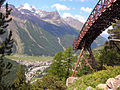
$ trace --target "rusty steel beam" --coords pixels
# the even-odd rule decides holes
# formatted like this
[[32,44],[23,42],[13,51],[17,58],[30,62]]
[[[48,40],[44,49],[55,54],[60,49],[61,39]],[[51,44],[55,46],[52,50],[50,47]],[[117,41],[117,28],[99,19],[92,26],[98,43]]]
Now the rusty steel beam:
[[[90,46],[91,44],[100,34],[103,31],[114,22],[115,22],[115,19],[120,19],[120,12],[119,14],[120,8],[120,0],[99,0],[95,7],[91,13],[87,20],[83,26],[77,39],[76,38],[73,44],[73,49],[75,50],[82,49],[82,48],[85,42],[85,47],[87,47],[86,45]],[[92,38],[87,38],[91,35],[93,34],[91,33],[96,34],[98,35],[97,36],[96,35],[93,35]],[[93,41],[91,42],[87,42],[90,41],[88,40]],[[98,26],[99,25],[101,26]]]
[[84,49],[84,47],[83,47],[80,53],[80,55],[77,62],[74,70],[72,76],[73,78],[75,76],[75,72],[77,68],[78,63],[79,64],[81,56],[82,57]]

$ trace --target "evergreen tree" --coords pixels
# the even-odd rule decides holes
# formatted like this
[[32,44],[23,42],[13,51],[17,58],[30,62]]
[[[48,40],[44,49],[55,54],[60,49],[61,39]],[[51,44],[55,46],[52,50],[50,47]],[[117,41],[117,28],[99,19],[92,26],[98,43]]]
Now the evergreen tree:
[[56,55],[54,57],[52,65],[51,65],[49,70],[49,74],[55,75],[55,76],[59,77],[60,80],[65,79],[65,75],[64,70],[65,72],[65,67],[63,61],[64,63],[64,54],[61,52],[60,52],[56,53]]
[[[109,40],[111,41],[107,41],[104,46],[104,47],[101,52],[100,59],[100,68],[103,69],[103,65],[106,64],[112,66],[116,65],[120,65],[120,42],[117,42],[113,40],[114,41]],[[117,23],[113,25],[113,29],[109,30],[108,31],[109,35],[110,33],[109,39],[120,39],[120,21],[117,22]]]
[[66,76],[65,74],[65,80],[71,75],[72,75],[73,70],[72,72],[74,62],[75,62],[76,57],[72,55],[74,54],[72,49],[73,48],[69,47],[65,50],[64,55],[64,59],[65,63],[64,64],[66,73],[65,71]]
[[[11,39],[12,35],[12,33],[10,30],[8,37],[4,40],[1,42],[0,43],[0,90],[3,89],[5,89],[9,86],[6,85],[5,87],[5,84],[2,79],[2,78],[8,74],[9,73],[12,66],[12,65],[9,61],[6,65],[6,63],[4,63],[4,57],[6,54],[9,55],[12,53],[13,41],[12,37]],[[5,28],[7,28],[9,24],[8,24],[12,19],[13,18],[9,18],[10,13],[12,9],[8,9],[8,4],[7,3],[5,9],[6,7],[6,12],[3,14],[1,9],[0,14],[0,35],[3,35],[6,31],[7,29]],[[0,3],[0,10],[2,6],[5,1],[6,0],[1,0]]]
[[110,34],[109,38],[112,39],[120,39],[120,20],[116,22],[117,23],[113,25],[113,29],[108,30],[109,35]]
[[65,51],[64,53],[60,52],[57,53],[54,58],[52,65],[51,65],[49,70],[49,74],[51,74],[58,77],[61,81],[62,80],[66,81],[67,78],[71,75],[72,75],[73,63],[75,60],[75,56],[73,56],[73,52],[71,47],[68,47]]
[[20,65],[17,72],[16,73],[17,77],[16,78],[13,82],[12,87],[13,90],[21,90],[19,89],[24,90],[28,90],[30,87],[29,83],[26,82],[25,70],[22,65]]

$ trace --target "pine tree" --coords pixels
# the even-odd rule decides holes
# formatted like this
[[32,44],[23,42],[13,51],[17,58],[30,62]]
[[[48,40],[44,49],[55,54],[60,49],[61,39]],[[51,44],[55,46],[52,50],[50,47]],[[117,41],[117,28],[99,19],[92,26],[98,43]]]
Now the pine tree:
[[103,65],[106,64],[112,66],[116,65],[120,65],[120,42],[117,42],[113,40],[116,39],[120,39],[120,21],[117,22],[117,23],[113,25],[113,29],[109,30],[108,29],[108,33],[111,35],[109,37],[110,41],[107,41],[104,46],[104,47],[101,52],[100,59],[100,63],[101,67],[99,68],[103,69]]
[[110,34],[109,38],[112,39],[120,39],[120,21],[117,21],[116,24],[113,25],[113,29],[108,30],[109,35]]
[[73,64],[75,60],[75,56],[73,56],[73,52],[71,47],[68,47],[65,51],[64,53],[60,52],[57,53],[54,58],[52,65],[51,65],[49,70],[49,74],[51,74],[58,77],[61,81],[62,80],[66,81],[67,78],[72,74]]
[[12,88],[14,90],[21,90],[19,89],[24,90],[28,90],[30,87],[29,83],[26,82],[25,70],[22,65],[20,65],[17,72],[16,71],[16,75],[17,75],[15,80],[13,81]]
[[[0,43],[0,89],[5,89],[8,87],[4,85],[2,78],[8,74],[9,73],[12,66],[12,65],[9,61],[6,65],[6,63],[4,63],[4,57],[6,54],[9,55],[12,53],[13,42],[12,35],[12,31],[10,31],[8,37],[4,40],[1,42]],[[13,18],[9,18],[10,13],[12,9],[8,9],[8,4],[6,4],[6,8],[5,6],[6,10],[5,14],[4,12],[3,14],[1,9],[0,14],[0,35],[3,35],[6,31],[7,29],[5,28],[7,28],[9,24],[8,24],[12,19]],[[0,10],[2,6],[5,1],[6,0],[1,0],[0,3]]]
[[63,64],[64,60],[64,54],[61,52],[57,52],[59,53],[56,53],[55,57],[54,57],[52,65],[51,65],[49,70],[49,74],[55,75],[55,76],[59,77],[60,80],[65,79],[64,76],[65,78],[65,72],[64,74],[65,69]]
[[74,54],[72,49],[73,48],[69,47],[65,50],[64,54],[64,58],[65,62],[64,64],[66,73],[65,78],[65,80],[71,75],[73,71],[72,72],[73,66],[74,61],[75,63],[75,56],[72,55]]

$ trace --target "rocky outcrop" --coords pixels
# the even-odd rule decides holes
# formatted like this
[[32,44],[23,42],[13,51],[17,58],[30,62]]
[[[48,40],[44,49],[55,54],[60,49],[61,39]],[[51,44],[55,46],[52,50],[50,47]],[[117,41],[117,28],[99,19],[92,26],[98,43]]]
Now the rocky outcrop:
[[92,87],[90,86],[85,89],[86,90],[96,90]]
[[95,87],[97,88],[101,88],[99,89],[107,90],[107,85],[105,84],[99,84],[99,85]]
[[95,90],[99,88],[99,89],[106,90],[117,90],[118,87],[120,87],[120,75],[119,75],[114,78],[109,78],[106,82],[106,84],[98,84],[96,87],[96,89],[90,86],[85,89],[86,90]]
[[118,87],[120,87],[120,75],[119,75],[114,78],[109,78],[106,82],[106,84],[100,84],[95,88],[99,88],[105,90],[117,90]]
[[73,83],[80,78],[76,77],[69,77],[66,81],[66,86],[68,86]]

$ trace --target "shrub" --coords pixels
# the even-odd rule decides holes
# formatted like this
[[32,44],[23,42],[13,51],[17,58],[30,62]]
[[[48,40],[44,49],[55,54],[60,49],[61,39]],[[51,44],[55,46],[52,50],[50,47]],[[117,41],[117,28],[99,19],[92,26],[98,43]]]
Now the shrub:
[[104,68],[105,66],[106,70],[99,71],[92,74],[82,76],[80,80],[77,81],[73,84],[68,87],[68,90],[70,90],[71,88],[71,90],[76,87],[80,89],[78,90],[84,90],[82,88],[90,86],[95,88],[98,84],[102,83],[106,83],[107,79],[115,77],[120,74],[120,66],[116,66],[112,67],[113,66],[108,66],[104,65]]

